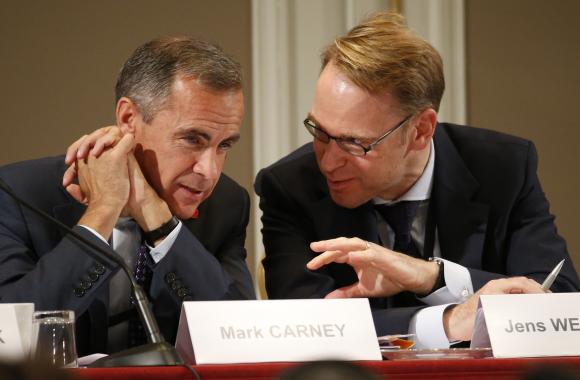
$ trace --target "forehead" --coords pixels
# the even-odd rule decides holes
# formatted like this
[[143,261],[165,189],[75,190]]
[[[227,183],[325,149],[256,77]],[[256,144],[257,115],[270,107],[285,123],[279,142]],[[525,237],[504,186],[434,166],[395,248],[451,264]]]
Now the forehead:
[[153,122],[163,123],[176,129],[207,128],[222,130],[239,130],[244,114],[244,102],[242,89],[224,90],[226,91],[215,90],[201,84],[195,79],[177,78],[173,84],[170,93],[164,106],[156,115]]
[[243,93],[241,89],[219,90],[215,90],[200,83],[197,79],[177,78],[172,85],[171,91],[168,99],[170,104],[179,110],[190,109],[194,111],[215,113],[216,115],[238,117],[243,116]]
[[329,133],[367,136],[372,137],[383,131],[391,124],[400,118],[402,114],[394,97],[387,91],[380,93],[371,93],[357,86],[330,62],[322,72],[316,86],[316,91],[311,114]]

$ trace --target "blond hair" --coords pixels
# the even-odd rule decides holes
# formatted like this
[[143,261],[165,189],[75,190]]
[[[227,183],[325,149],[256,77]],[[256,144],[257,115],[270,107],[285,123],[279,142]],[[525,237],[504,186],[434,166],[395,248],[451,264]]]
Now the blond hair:
[[396,97],[403,111],[413,113],[428,107],[438,110],[445,86],[442,60],[439,54],[431,45],[408,28],[405,24],[403,16],[392,12],[378,12],[350,30],[346,35],[338,38],[322,52],[322,69],[331,62],[356,85],[372,93],[387,91]]

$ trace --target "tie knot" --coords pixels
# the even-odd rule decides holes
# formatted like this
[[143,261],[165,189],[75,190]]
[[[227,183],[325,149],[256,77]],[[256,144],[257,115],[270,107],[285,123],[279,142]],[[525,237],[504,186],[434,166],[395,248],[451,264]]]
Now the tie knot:
[[416,214],[417,208],[420,202],[421,201],[402,201],[391,205],[381,204],[375,205],[375,209],[381,214],[397,236],[404,235],[410,235],[411,227]]

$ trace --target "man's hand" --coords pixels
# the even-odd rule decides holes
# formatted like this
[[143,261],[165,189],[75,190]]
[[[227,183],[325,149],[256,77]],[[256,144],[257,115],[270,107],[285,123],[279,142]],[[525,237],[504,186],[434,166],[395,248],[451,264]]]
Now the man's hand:
[[[130,185],[129,196],[121,215],[132,217],[144,231],[150,231],[159,227],[173,217],[165,201],[161,199],[145,178],[132,152],[127,153],[128,176]],[[124,136],[120,128],[113,126],[98,129],[89,135],[83,136],[72,144],[67,150],[65,163],[70,165],[63,177],[63,184],[71,195],[79,202],[87,203],[87,197],[84,193],[81,186],[72,183],[77,174],[74,162],[90,158],[98,158],[110,149],[114,149]]]
[[358,238],[342,238],[310,243],[310,247],[313,251],[322,253],[307,263],[307,269],[316,270],[332,262],[345,263],[353,267],[358,277],[359,281],[354,284],[335,290],[327,295],[326,298],[384,297],[389,296],[405,291],[410,291],[424,296],[434,287],[440,267],[437,263],[418,259],[396,252],[375,244],[366,242]]
[[463,303],[447,309],[444,313],[443,320],[445,331],[449,341],[466,341],[471,340],[479,298],[482,295],[507,294],[519,294],[544,293],[544,291],[538,283],[525,277],[514,277],[501,279],[491,280]]
[[109,126],[98,129],[89,135],[85,135],[80,138],[71,144],[67,150],[65,158],[65,163],[68,167],[63,176],[63,185],[71,195],[79,202],[86,203],[86,197],[82,192],[79,185],[72,183],[77,176],[77,171],[75,161],[87,158],[90,154],[95,157],[99,157],[106,148],[114,147],[120,141],[123,136],[122,130],[115,126]]
[[150,185],[145,178],[137,161],[131,152],[128,157],[128,162],[130,185],[130,192],[128,201],[124,212],[127,216],[131,216],[139,225],[146,232],[154,230],[172,218],[172,214],[166,202],[158,196],[156,192]]
[[76,161],[81,192],[88,206],[79,223],[92,228],[106,239],[108,239],[117,220],[128,200],[130,189],[128,156],[134,147],[134,136],[126,133],[114,147],[106,150],[98,158],[91,155],[84,159]]

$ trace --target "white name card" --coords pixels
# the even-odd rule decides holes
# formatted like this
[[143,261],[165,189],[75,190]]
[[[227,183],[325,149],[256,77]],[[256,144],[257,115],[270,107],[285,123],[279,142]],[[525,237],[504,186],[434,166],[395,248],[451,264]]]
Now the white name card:
[[0,358],[4,360],[21,360],[27,357],[30,351],[31,343],[32,315],[34,311],[34,304],[30,303],[21,303],[17,304],[0,304]]
[[491,343],[494,357],[507,358],[523,357],[574,356],[580,355],[580,293],[553,293],[549,294],[485,295],[480,297],[481,308],[476,319],[472,347],[480,347],[486,344],[486,340]]
[[176,348],[186,362],[201,364],[304,361],[328,359],[349,360],[381,360],[381,356],[369,304],[367,299],[307,299],[299,300],[229,301],[204,301],[183,303],[178,332]]

